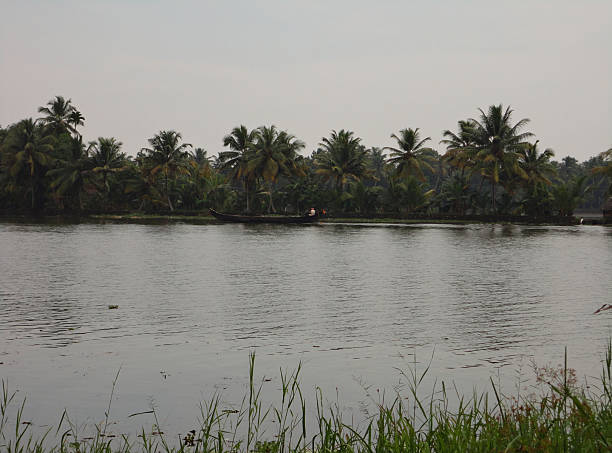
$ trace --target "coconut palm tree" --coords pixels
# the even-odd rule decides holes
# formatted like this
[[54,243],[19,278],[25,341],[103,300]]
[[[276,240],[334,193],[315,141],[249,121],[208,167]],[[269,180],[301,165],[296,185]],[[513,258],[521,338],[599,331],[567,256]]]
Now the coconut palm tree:
[[525,118],[512,125],[511,120],[513,111],[509,106],[504,110],[502,105],[491,105],[486,113],[480,108],[480,120],[470,119],[474,124],[474,129],[468,133],[468,137],[473,142],[474,158],[480,162],[482,175],[489,180],[491,187],[491,202],[492,212],[496,211],[495,203],[496,187],[500,180],[502,174],[509,178],[514,175],[525,177],[524,173],[518,164],[519,151],[528,146],[527,139],[534,135],[529,132],[520,132],[531,120]]
[[549,148],[541,153],[537,150],[538,140],[536,142],[518,150],[519,158],[519,165],[526,177],[525,182],[528,187],[533,187],[540,184],[551,185],[550,177],[555,173],[555,168],[549,160],[554,156],[554,151]]
[[178,173],[183,174],[188,174],[187,161],[188,154],[186,150],[193,145],[186,143],[180,143],[182,137],[180,133],[171,130],[169,131],[161,131],[152,138],[148,140],[152,148],[143,148],[140,150],[146,154],[146,158],[151,165],[150,174],[154,176],[161,173],[164,179],[163,184],[164,189],[163,192],[167,202],[170,211],[174,210],[170,195],[170,178]]
[[253,187],[254,181],[253,175],[249,174],[247,170],[248,153],[257,135],[255,130],[250,131],[243,125],[232,129],[231,133],[227,135],[223,138],[223,145],[230,148],[230,151],[224,151],[219,153],[219,159],[221,163],[221,169],[231,169],[233,179],[241,181],[244,188],[246,197],[246,213],[250,212],[250,191]]
[[[46,107],[39,107],[38,112],[44,114],[39,120],[48,127],[54,133],[58,134],[66,131],[74,132],[77,130],[73,127],[73,123],[77,116],[71,117],[76,110],[72,104],[70,99],[66,100],[61,96],[57,96],[48,102]],[[81,115],[80,119],[81,123],[84,119]]]
[[191,160],[199,166],[210,166],[210,159],[207,155],[207,151],[204,148],[198,147],[188,153]]
[[81,135],[72,139],[71,144],[67,158],[63,159],[58,162],[58,167],[48,171],[47,174],[51,179],[50,187],[55,190],[57,196],[63,196],[68,193],[75,194],[78,199],[79,210],[83,209],[82,193],[88,177],[91,173],[94,163],[89,157],[87,149],[82,141]]
[[37,187],[47,167],[51,165],[53,159],[50,154],[53,149],[53,137],[43,135],[42,127],[30,118],[18,123],[5,139],[3,144],[7,157],[7,161],[5,165],[8,167],[10,176],[15,179],[22,177],[27,178],[31,200],[31,209],[37,208]]
[[288,176],[299,172],[299,168],[296,164],[296,158],[299,150],[303,148],[305,144],[294,136],[284,131],[280,131],[273,125],[269,127],[263,126],[257,129],[255,139],[251,145],[246,166],[247,174],[251,174],[263,180],[268,186],[269,203],[268,208],[268,212],[275,212],[275,208],[273,202],[273,187],[280,175],[284,175]]
[[581,175],[568,182],[557,185],[553,189],[554,204],[560,216],[572,216],[574,211],[585,197],[590,188],[585,184],[589,175]]
[[599,154],[599,157],[603,160],[604,164],[593,169],[593,173],[600,174],[609,178],[610,178],[611,183],[608,190],[608,194],[612,195],[612,148]]
[[77,127],[84,125],[85,118],[83,116],[75,107],[70,114],[69,116],[69,120],[68,124],[71,126],[72,130],[75,134],[75,135],[80,136],[81,134],[77,131]]
[[113,137],[107,138],[99,137],[96,142],[90,142],[88,150],[89,158],[89,164],[90,170],[93,175],[101,175],[102,179],[102,189],[104,193],[105,205],[108,203],[111,190],[109,176],[124,170],[127,162],[127,156],[121,152],[122,143],[118,141]]
[[388,168],[387,157],[383,150],[377,147],[371,147],[367,152],[367,164],[373,178],[384,186],[386,185],[386,181],[388,174]]
[[319,145],[320,149],[315,153],[314,160],[316,168],[316,173],[322,177],[324,181],[331,182],[339,192],[343,192],[349,182],[354,181],[359,181],[365,176],[369,175],[367,164],[367,154],[363,145],[361,145],[361,138],[355,137],[353,131],[343,130],[338,131],[332,130],[329,138],[323,138]]
[[458,132],[456,133],[446,129],[443,133],[444,139],[439,143],[446,145],[447,152],[443,156],[452,166],[461,169],[461,176],[463,177],[466,169],[470,169],[476,166],[474,159],[474,134],[475,124],[468,120],[460,120],[458,123]]
[[425,181],[425,176],[423,172],[423,167],[433,172],[433,168],[430,163],[432,161],[431,156],[433,149],[423,146],[425,142],[432,140],[429,136],[421,140],[419,133],[419,128],[413,129],[409,128],[400,130],[399,137],[395,134],[391,134],[391,138],[393,138],[397,141],[398,147],[385,147],[382,149],[391,150],[389,162],[395,166],[397,176],[401,177],[416,176],[420,181]]

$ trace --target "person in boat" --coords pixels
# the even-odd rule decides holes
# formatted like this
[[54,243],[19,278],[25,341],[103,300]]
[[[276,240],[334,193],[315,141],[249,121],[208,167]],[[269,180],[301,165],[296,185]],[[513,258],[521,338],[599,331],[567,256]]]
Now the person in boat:
[[314,207],[311,207],[308,213],[309,216],[314,216],[316,215],[316,211]]

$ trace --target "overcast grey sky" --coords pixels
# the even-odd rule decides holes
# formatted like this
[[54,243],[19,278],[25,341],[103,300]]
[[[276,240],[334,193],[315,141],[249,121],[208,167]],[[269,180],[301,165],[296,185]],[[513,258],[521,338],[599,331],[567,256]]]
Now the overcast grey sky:
[[477,108],[500,102],[515,109],[514,119],[531,118],[530,128],[545,146],[555,149],[557,160],[569,154],[582,161],[612,146],[612,0],[499,1],[360,1],[356,0],[262,1],[156,1],[134,0],[96,1],[0,0],[0,125],[37,115],[37,108],[57,94],[70,98],[86,118],[85,137],[89,141],[101,136],[114,136],[124,143],[124,151],[133,155],[160,129],[180,130],[185,140],[214,154],[222,149],[222,137],[240,123],[252,128],[273,123],[308,143],[304,153],[309,154],[332,129],[352,129],[368,147],[392,145],[389,135],[405,127],[419,127],[441,153],[445,150],[438,144],[443,129],[456,129],[457,120],[478,116]]

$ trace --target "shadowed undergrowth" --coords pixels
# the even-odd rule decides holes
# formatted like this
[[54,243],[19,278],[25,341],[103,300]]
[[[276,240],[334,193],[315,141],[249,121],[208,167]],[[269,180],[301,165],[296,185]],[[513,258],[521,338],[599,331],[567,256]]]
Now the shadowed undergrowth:
[[90,436],[82,436],[65,411],[56,426],[39,435],[33,433],[29,422],[24,419],[25,400],[18,402],[3,380],[0,398],[0,451],[23,452],[109,453],[114,452],[257,452],[261,453],[300,452],[552,452],[612,452],[612,340],[607,346],[601,375],[596,384],[578,385],[575,371],[566,366],[535,368],[537,385],[534,392],[509,397],[502,395],[499,387],[491,379],[491,390],[466,397],[440,383],[424,396],[420,390],[429,367],[419,373],[415,367],[403,375],[408,381],[407,392],[396,394],[392,403],[378,402],[376,414],[363,423],[353,424],[344,422],[338,405],[328,404],[319,388],[312,399],[307,401],[300,387],[300,366],[293,372],[280,371],[280,394],[274,404],[263,403],[261,394],[263,383],[255,380],[255,354],[249,356],[249,387],[238,407],[224,407],[219,394],[200,404],[199,429],[191,431],[175,440],[167,438],[160,427],[155,410],[151,410],[156,423],[151,429],[129,435],[113,435],[108,430],[112,399],[117,379],[113,383],[111,396],[104,420]]

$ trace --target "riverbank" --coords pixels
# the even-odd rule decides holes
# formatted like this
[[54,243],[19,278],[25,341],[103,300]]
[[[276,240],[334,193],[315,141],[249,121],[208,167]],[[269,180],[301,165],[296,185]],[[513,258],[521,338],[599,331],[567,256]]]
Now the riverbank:
[[[494,216],[490,215],[471,215],[465,216],[443,215],[405,215],[398,217],[377,214],[365,217],[351,214],[341,214],[337,216],[327,216],[319,218],[319,223],[387,224],[522,224],[545,225],[577,225],[581,223],[581,217],[534,217],[503,215]],[[207,213],[201,212],[180,212],[172,214],[152,214],[134,212],[130,213],[89,213],[78,215],[42,215],[16,214],[8,213],[0,216],[3,221],[25,222],[58,223],[117,222],[124,223],[168,223],[177,222],[198,224],[221,223],[217,219]],[[582,224],[597,225],[606,224],[604,217],[585,217]]]
[[[443,215],[406,215],[399,217],[395,217],[384,215],[375,215],[364,217],[357,215],[322,216],[319,220],[320,223],[344,223],[367,224],[488,224],[523,224],[546,225],[577,225],[581,223],[581,217],[533,217],[506,215],[469,215],[465,216]],[[98,220],[110,220],[128,222],[134,222],[145,221],[203,223],[219,223],[217,219],[207,214],[199,213],[191,215],[179,214],[162,215],[157,214],[128,213],[130,214],[93,214],[86,217]],[[590,217],[583,219],[583,224],[595,225],[606,224],[603,217]]]
[[263,383],[271,379],[255,377],[255,355],[251,352],[249,362],[249,383],[240,405],[226,407],[218,395],[201,404],[201,418],[193,423],[198,429],[187,429],[175,439],[166,438],[155,409],[130,415],[152,414],[155,422],[151,428],[143,428],[138,435],[114,432],[111,414],[117,377],[113,383],[104,419],[94,429],[75,426],[64,411],[57,426],[48,427],[46,433],[38,437],[32,433],[32,422],[26,421],[24,408],[3,380],[0,398],[0,448],[12,451],[95,453],[124,452],[254,452],[258,453],[297,452],[433,452],[458,451],[553,452],[564,451],[589,452],[610,451],[612,443],[612,342],[607,347],[600,381],[579,385],[576,370],[567,367],[567,357],[563,366],[535,368],[536,386],[507,397],[492,380],[489,391],[468,395],[455,395],[443,382],[423,397],[419,387],[428,369],[421,373],[414,369],[403,374],[407,385],[404,394],[398,390],[392,402],[386,404],[384,396],[379,394],[378,411],[361,424],[344,421],[337,405],[330,405],[319,390],[314,401],[307,401],[300,387],[300,364],[294,372],[281,371],[279,403],[267,405],[260,397]]

